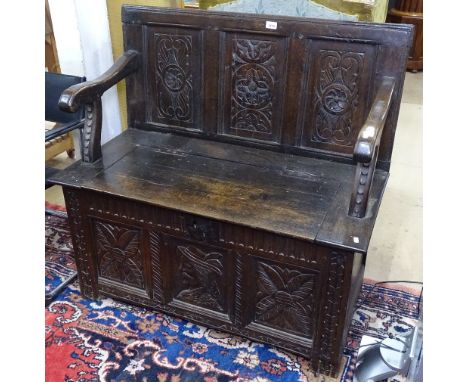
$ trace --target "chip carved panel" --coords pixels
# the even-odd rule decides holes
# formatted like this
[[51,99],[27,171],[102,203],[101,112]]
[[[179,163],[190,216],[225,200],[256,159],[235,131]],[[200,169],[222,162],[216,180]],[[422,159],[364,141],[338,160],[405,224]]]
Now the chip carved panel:
[[279,142],[281,129],[280,109],[282,108],[285,64],[284,60],[286,40],[264,36],[256,36],[237,34],[228,34],[222,49],[225,49],[227,59],[230,70],[220,75],[225,77],[224,86],[220,89],[220,93],[225,99],[225,113],[222,133],[232,136],[257,139],[269,142]]
[[175,299],[194,305],[222,313],[226,313],[226,289],[223,283],[223,277],[225,277],[225,265],[224,254],[220,253],[213,249],[208,249],[189,243],[177,243],[173,249],[176,252],[172,255],[175,263],[173,269],[175,273],[170,276],[173,277],[173,295]]
[[95,236],[95,242],[98,270],[99,276],[110,280],[141,289],[145,288],[144,272],[143,267],[143,256],[141,250],[141,230],[123,226],[112,223],[95,220],[93,225]]
[[179,35],[155,34],[156,54],[157,92],[157,97],[158,101],[157,108],[158,117],[176,121],[193,122],[193,78],[191,65],[192,45],[192,36],[188,35]]
[[274,53],[274,43],[270,41],[265,41],[249,39],[233,39],[232,66],[231,124],[229,128],[255,132],[259,132],[270,135],[272,134],[273,95],[275,86],[275,75],[277,63]]
[[302,269],[260,261],[256,261],[256,271],[257,289],[255,301],[255,321],[259,323],[306,337],[311,338],[314,328],[314,306],[317,303],[315,293],[317,281],[316,273]]
[[320,65],[318,76],[320,76],[315,89],[314,105],[315,113],[314,127],[312,141],[330,143],[343,146],[353,146],[355,138],[353,127],[353,118],[359,105],[359,82],[363,67],[364,53],[327,50],[321,50],[318,58]]

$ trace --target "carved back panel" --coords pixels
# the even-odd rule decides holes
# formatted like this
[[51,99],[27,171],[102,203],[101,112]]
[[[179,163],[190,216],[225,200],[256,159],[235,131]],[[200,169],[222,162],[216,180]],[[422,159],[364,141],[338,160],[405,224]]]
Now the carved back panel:
[[129,126],[135,128],[163,131],[311,156],[322,156],[351,162],[354,145],[359,131],[367,116],[374,96],[384,76],[396,78],[396,89],[382,139],[378,167],[388,171],[390,162],[408,51],[412,38],[412,28],[408,26],[383,24],[361,23],[287,17],[126,6],[123,10],[125,48],[142,52],[140,69],[127,79],[127,90]]

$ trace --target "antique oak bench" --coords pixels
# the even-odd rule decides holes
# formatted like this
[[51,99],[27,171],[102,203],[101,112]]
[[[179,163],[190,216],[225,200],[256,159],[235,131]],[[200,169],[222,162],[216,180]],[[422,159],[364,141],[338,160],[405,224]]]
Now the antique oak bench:
[[[63,186],[76,256],[81,293],[90,299],[106,296],[149,307],[217,329],[273,345],[310,359],[313,370],[333,375],[337,372],[343,344],[361,285],[369,242],[388,176],[409,47],[414,33],[411,26],[363,23],[128,6],[122,8],[125,53],[106,73],[94,80],[70,87],[60,96],[60,108],[73,112],[84,104],[86,116],[82,137],[82,159],[53,180]],[[126,80],[128,130],[101,147],[101,94],[122,79]]]

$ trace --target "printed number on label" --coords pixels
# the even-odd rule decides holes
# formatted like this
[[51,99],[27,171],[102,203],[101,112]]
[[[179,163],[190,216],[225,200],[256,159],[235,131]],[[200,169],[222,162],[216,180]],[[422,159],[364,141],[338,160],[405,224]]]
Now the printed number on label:
[[266,21],[266,28],[269,29],[276,30],[277,28],[277,22],[271,21]]

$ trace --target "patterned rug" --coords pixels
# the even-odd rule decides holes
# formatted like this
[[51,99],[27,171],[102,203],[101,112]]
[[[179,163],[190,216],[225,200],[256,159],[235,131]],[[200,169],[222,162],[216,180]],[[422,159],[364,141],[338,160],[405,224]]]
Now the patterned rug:
[[[314,376],[304,359],[268,346],[249,341],[142,308],[134,307],[109,299],[93,301],[81,297],[77,284],[73,283],[65,288],[46,309],[46,382],[66,382],[100,381],[117,382],[129,381],[186,382],[190,381],[211,382],[235,381],[240,382],[296,381],[309,382],[335,380],[326,377]],[[363,287],[343,356],[344,372],[337,380],[351,382],[357,353],[361,337],[365,334],[380,338],[404,333],[414,327],[418,313],[418,292],[377,286],[367,283]],[[50,237],[47,241],[49,248],[60,248],[69,255],[71,249],[68,231],[63,219],[51,217],[48,221]],[[390,381],[405,381],[404,377],[398,377]]]
[[52,299],[62,286],[76,274],[76,268],[73,256],[73,248],[71,242],[71,237],[69,231],[67,219],[62,217],[54,216],[45,214],[45,290],[46,300]]

